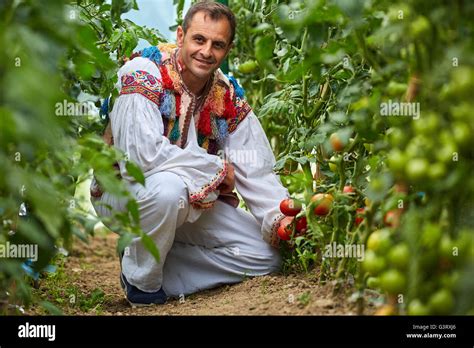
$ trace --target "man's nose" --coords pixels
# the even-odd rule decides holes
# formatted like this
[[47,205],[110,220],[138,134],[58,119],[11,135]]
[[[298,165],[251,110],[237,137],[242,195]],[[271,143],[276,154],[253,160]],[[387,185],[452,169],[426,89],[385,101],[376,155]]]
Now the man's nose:
[[210,40],[202,47],[201,52],[202,56],[207,59],[212,57],[212,41],[211,43]]

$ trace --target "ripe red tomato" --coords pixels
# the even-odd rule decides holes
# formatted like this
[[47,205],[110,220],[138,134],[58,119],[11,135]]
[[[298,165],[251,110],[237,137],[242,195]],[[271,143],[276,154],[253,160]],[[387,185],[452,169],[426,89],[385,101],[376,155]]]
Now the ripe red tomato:
[[350,185],[345,185],[343,189],[343,193],[347,194],[351,194],[355,193],[355,191],[354,187]]
[[332,207],[333,199],[332,195],[323,193],[319,193],[314,195],[311,199],[312,202],[317,202],[314,209],[314,213],[317,215],[322,216],[327,215]]
[[402,209],[394,209],[387,212],[384,217],[384,222],[387,226],[394,227],[396,227],[395,228],[399,226],[401,213],[402,213]]
[[279,238],[286,241],[291,239],[291,236],[293,232],[291,226],[292,220],[293,222],[293,217],[286,217],[281,220],[280,225],[278,229],[278,234]]
[[362,223],[364,219],[363,215],[365,211],[365,208],[357,208],[356,210],[355,225],[358,226]]
[[339,152],[343,150],[344,148],[344,144],[341,139],[337,133],[332,133],[329,140],[334,151]]
[[295,228],[297,233],[300,235],[304,234],[306,233],[307,225],[307,220],[305,216],[302,216],[302,217],[296,220],[296,224]]
[[280,206],[280,210],[284,215],[289,216],[295,216],[300,212],[302,208],[302,204],[299,202],[294,200],[294,199],[289,198],[281,201]]

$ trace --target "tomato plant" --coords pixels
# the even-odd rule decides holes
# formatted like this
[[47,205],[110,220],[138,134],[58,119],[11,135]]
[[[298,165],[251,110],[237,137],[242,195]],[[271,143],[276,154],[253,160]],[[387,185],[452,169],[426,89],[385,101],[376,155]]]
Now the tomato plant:
[[[361,294],[367,285],[385,294],[386,305],[381,311],[393,314],[474,313],[473,287],[468,282],[474,268],[474,216],[471,209],[474,190],[472,171],[473,124],[471,116],[474,104],[468,93],[474,88],[474,65],[469,57],[474,53],[469,34],[474,28],[466,14],[473,10],[474,5],[456,1],[452,8],[441,1],[370,2],[245,0],[235,7],[238,19],[254,26],[255,30],[240,29],[236,55],[231,60],[236,75],[241,80],[268,136],[277,159],[275,167],[291,195],[303,203],[301,214],[307,218],[307,233],[297,238],[296,247],[286,254],[285,269],[318,269],[320,281],[335,280],[341,283],[350,275],[355,277],[355,294]],[[365,246],[365,254],[359,262],[356,258],[324,257],[325,247],[332,244]],[[246,74],[237,72],[241,61],[257,61],[260,68]],[[394,295],[403,295],[407,305],[392,303]],[[358,295],[359,313],[363,311],[363,297]],[[446,275],[454,271],[459,275],[453,281]],[[441,289],[450,284],[449,294]],[[280,245],[286,250],[286,241]]]

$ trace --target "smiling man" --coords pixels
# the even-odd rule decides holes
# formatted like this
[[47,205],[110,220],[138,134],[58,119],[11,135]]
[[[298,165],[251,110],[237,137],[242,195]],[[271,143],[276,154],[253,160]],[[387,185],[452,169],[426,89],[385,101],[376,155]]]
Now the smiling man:
[[[133,305],[145,305],[165,302],[168,296],[179,297],[223,284],[241,282],[245,276],[265,275],[278,270],[281,262],[276,233],[283,215],[279,211],[279,202],[289,194],[273,171],[275,159],[265,134],[257,118],[244,98],[243,91],[234,78],[224,75],[219,67],[231,49],[236,25],[233,13],[224,5],[212,2],[200,2],[191,7],[177,31],[177,45],[164,44],[146,49],[129,61],[118,71],[120,94],[110,115],[111,136],[108,142],[128,154],[129,159],[139,165],[145,176],[145,186],[140,185],[128,174],[124,163],[120,163],[120,174],[139,206],[141,228],[156,242],[161,258],[158,263],[137,238],[127,247],[121,260],[122,272],[120,278],[127,300]],[[125,210],[125,203],[107,192],[102,192],[95,179],[91,187],[92,201],[99,216],[109,216],[108,205],[118,210]],[[234,190],[239,192],[250,212],[238,208],[239,200]]]

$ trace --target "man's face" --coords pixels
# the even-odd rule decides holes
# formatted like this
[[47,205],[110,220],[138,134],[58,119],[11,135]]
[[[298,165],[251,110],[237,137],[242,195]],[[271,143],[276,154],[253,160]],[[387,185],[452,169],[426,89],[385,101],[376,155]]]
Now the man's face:
[[232,45],[230,42],[231,30],[230,24],[225,17],[216,21],[212,20],[205,12],[197,12],[193,17],[185,35],[182,27],[178,27],[177,34],[177,43],[181,51],[181,59],[185,66],[185,71],[192,74],[199,79],[208,79],[211,74],[219,67],[229,51]]

